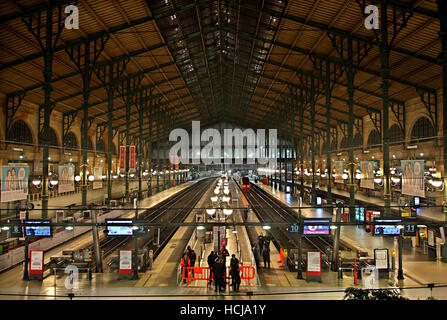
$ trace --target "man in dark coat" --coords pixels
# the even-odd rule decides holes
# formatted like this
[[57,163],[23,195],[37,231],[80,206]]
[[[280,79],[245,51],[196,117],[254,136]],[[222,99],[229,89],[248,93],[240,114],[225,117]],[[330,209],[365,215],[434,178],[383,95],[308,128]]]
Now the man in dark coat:
[[[213,269],[213,267],[215,263],[215,261],[217,257],[214,252],[215,251],[211,251],[211,252],[207,258],[208,265],[210,270],[210,276],[211,274],[211,273]],[[212,281],[213,280],[209,280],[209,285],[211,285]]]
[[235,254],[232,254],[232,257],[230,261],[230,266],[234,266],[232,265],[237,264],[239,263],[239,261],[235,256]]
[[222,258],[218,258],[214,264],[213,267],[213,273],[214,277],[215,289],[216,293],[219,289],[219,292],[224,291],[226,286],[225,279],[225,269]]
[[240,271],[239,263],[237,262],[231,265],[231,273],[232,281],[233,291],[237,292],[239,291],[239,287],[241,282]]
[[262,253],[264,245],[264,237],[262,233],[258,236],[258,242],[259,252],[261,252]]
[[267,268],[267,263],[268,265],[268,270],[270,267],[270,250],[265,247],[264,246],[264,250],[263,248],[262,254],[264,262],[264,268]]

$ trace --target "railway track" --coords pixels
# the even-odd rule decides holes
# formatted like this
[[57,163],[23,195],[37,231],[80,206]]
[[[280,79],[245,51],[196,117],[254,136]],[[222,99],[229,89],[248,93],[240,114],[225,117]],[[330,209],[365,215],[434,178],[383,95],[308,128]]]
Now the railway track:
[[[144,210],[139,215],[139,220],[146,220],[153,223],[160,222],[180,222],[184,221],[205,192],[209,189],[213,180],[211,178],[200,181],[188,189],[184,190],[164,201],[154,209]],[[162,227],[160,230],[160,238],[162,241],[160,245],[156,245],[152,244],[153,234],[153,228],[151,228],[146,236],[138,238],[139,242],[139,250],[145,248],[154,252],[154,260],[168,242],[178,227]],[[124,239],[116,238],[106,238],[101,242],[100,247],[104,250],[103,257],[106,257],[113,253],[117,248],[133,248],[133,244],[131,243],[134,238],[128,238]],[[176,207],[180,209],[172,210],[171,207]]]
[[[299,223],[298,215],[296,212],[286,207],[281,203],[269,195],[255,184],[251,183],[250,191],[242,191],[250,205],[256,214],[259,220],[264,223],[275,222],[287,222],[291,224]],[[285,227],[274,227],[268,231],[272,237],[272,241],[279,251],[280,248],[285,248],[290,251],[289,258],[295,260],[293,252],[298,252],[298,241],[297,237],[290,236]],[[322,253],[323,260],[328,266],[330,257],[331,249],[333,249],[332,237],[323,237],[319,236],[313,237],[302,236],[302,250],[316,250]]]

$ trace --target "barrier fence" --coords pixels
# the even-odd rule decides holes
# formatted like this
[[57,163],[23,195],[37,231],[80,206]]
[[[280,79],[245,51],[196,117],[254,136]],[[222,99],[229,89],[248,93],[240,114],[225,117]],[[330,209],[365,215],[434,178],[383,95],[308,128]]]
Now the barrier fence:
[[[190,281],[197,280],[202,280],[209,281],[213,280],[213,274],[209,267],[186,267],[182,269],[182,279],[187,281],[187,287]],[[255,279],[255,268],[252,266],[240,266],[241,280],[247,280],[250,286],[250,280]],[[232,276],[230,274],[231,267],[228,267],[225,278],[228,279],[232,279]]]

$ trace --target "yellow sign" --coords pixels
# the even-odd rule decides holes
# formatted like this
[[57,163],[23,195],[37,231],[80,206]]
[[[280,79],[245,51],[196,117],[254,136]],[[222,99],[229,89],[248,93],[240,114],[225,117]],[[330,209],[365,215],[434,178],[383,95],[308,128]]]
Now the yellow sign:
[[149,250],[149,257],[152,258],[153,258],[153,250]]
[[283,250],[284,254],[284,258],[288,257],[287,256],[287,249],[285,249]]
[[410,216],[410,212],[408,211],[402,211],[401,213],[401,217],[409,217]]

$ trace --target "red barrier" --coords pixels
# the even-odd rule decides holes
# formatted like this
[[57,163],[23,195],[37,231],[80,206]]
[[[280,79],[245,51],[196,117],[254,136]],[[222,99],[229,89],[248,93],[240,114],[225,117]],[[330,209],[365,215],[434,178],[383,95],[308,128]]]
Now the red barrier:
[[[193,280],[204,280],[208,281],[213,280],[213,275],[210,271],[210,267],[187,267],[182,269],[182,278],[187,281],[187,285],[189,285],[189,282]],[[255,279],[255,268],[251,266],[240,266],[241,276],[241,280],[247,280],[250,286],[250,280]],[[228,275],[231,268],[232,267],[228,267],[228,271],[227,274],[226,279],[232,279],[232,277]],[[185,278],[185,268],[186,270],[186,276]]]

